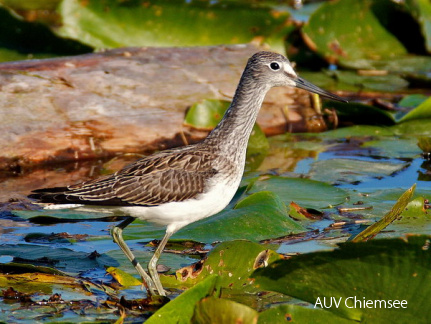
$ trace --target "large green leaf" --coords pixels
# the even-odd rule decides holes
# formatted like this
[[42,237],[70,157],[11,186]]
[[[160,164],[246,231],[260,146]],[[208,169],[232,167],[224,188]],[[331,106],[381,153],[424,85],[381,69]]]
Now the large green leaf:
[[63,24],[58,30],[60,35],[78,40],[93,47],[98,48],[129,46],[195,46],[240,43],[247,43],[256,38],[269,43],[279,50],[283,50],[283,36],[294,27],[289,27],[286,21],[289,16],[287,12],[276,12],[268,7],[242,2],[232,2],[188,1],[180,3],[169,1],[142,1],[138,0],[128,1],[109,0],[84,2],[76,0],[63,0],[58,11],[63,19]]
[[258,313],[256,310],[242,304],[225,299],[212,297],[208,297],[197,303],[192,321],[191,323],[198,324],[203,324],[220,323],[227,324],[250,323],[250,324],[257,323]]
[[297,305],[280,305],[266,310],[259,314],[258,324],[273,324],[298,323],[328,324],[326,323],[337,324],[356,323],[358,322],[346,319],[328,311],[317,308],[315,309]]
[[194,312],[195,304],[202,299],[215,293],[217,289],[217,283],[218,277],[214,275],[208,277],[204,280],[182,294],[178,297],[167,304],[152,315],[146,322],[149,324],[164,323],[168,324],[173,323],[177,324],[182,323],[190,323]]
[[218,285],[228,290],[239,291],[246,293],[255,292],[256,289],[249,277],[254,270],[267,264],[280,259],[280,256],[275,252],[259,244],[253,242],[241,240],[220,243],[213,249],[203,263],[200,263],[178,270],[175,277],[171,276],[162,276],[161,280],[165,286],[173,286],[186,287],[197,283],[214,274],[219,276]]
[[368,0],[363,1],[349,0],[326,2],[313,13],[307,25],[303,27],[303,32],[312,48],[332,63],[338,62],[342,64],[349,61],[389,58],[399,55],[406,55],[406,50],[400,42],[382,26],[377,18],[371,9],[372,1]]
[[[262,269],[257,269],[252,276],[256,279],[256,284],[263,289],[281,292],[319,306],[325,307],[323,303],[325,298],[328,306],[331,297],[341,302],[339,306],[326,307],[329,311],[351,319],[365,322],[382,323],[395,319],[399,322],[405,323],[412,321],[418,323],[426,323],[431,315],[431,310],[428,306],[428,297],[431,292],[431,270],[429,266],[431,261],[430,236],[411,236],[406,239],[373,240],[363,243],[346,243],[341,245],[339,249],[331,252],[320,252],[305,254],[286,260],[279,260]],[[373,306],[375,300],[386,302],[387,307],[376,306],[360,308],[358,302],[356,308],[351,307],[355,298],[364,304],[364,299],[373,301]],[[401,308],[399,303],[397,308],[389,307],[388,301],[406,301],[407,307]]]
[[403,122],[420,119],[420,120],[427,119],[431,119],[431,97],[429,97],[429,98],[420,104],[415,108],[401,118],[399,122]]
[[290,178],[278,176],[266,176],[253,182],[248,192],[252,193],[265,190],[271,191],[279,195],[286,205],[289,205],[292,201],[304,207],[311,208],[325,208],[343,203],[347,197],[347,193],[343,190],[332,186],[326,183],[308,179],[300,178]]
[[198,241],[210,243],[216,241],[223,241],[235,239],[245,239],[255,241],[287,235],[291,233],[296,233],[306,230],[303,226],[289,217],[287,213],[286,207],[280,198],[275,194],[270,192],[262,191],[249,196],[240,201],[234,208],[225,210],[214,216],[194,223],[182,229],[174,235],[174,238],[191,239]]

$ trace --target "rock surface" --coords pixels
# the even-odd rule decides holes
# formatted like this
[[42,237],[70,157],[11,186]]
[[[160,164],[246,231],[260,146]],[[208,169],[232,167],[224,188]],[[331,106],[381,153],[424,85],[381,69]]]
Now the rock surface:
[[[183,126],[186,109],[202,99],[231,99],[247,59],[260,49],[253,45],[182,48],[127,48],[71,57],[42,60],[24,61],[0,64],[0,156],[0,170],[8,170],[46,163],[90,159],[124,153],[147,152],[185,144],[185,138],[189,143],[203,138],[207,132],[193,130]],[[271,135],[291,130],[308,130],[303,118],[303,109],[310,109],[310,100],[308,94],[302,90],[287,88],[274,88],[267,96],[257,121],[267,134]]]

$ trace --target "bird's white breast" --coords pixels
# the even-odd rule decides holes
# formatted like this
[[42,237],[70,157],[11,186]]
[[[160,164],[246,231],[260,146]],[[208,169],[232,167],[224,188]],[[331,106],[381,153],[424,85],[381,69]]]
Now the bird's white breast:
[[208,188],[205,193],[201,194],[196,198],[178,202],[172,202],[152,207],[129,206],[120,208],[121,211],[131,216],[161,225],[168,226],[167,230],[174,232],[188,224],[213,215],[219,212],[227,206],[232,199],[238,187],[241,177],[240,175],[237,179],[230,179],[230,181],[221,177],[214,177],[208,184]]

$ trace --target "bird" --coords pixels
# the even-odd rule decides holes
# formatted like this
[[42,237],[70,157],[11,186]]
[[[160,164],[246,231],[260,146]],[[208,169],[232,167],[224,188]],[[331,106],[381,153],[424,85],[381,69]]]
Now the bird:
[[[344,99],[320,88],[297,75],[288,59],[281,54],[265,51],[260,51],[251,56],[248,60],[230,105],[219,124],[201,142],[177,148],[161,151],[140,159],[109,175],[65,187],[57,187],[34,190],[28,197],[46,205],[51,204],[44,208],[92,208],[121,213],[127,216],[122,222],[111,229],[112,237],[136,269],[149,295],[167,296],[157,272],[158,260],[169,238],[180,229],[189,224],[211,216],[223,210],[229,203],[238,189],[244,171],[247,143],[266,94],[272,87],[286,86],[300,88],[335,101],[348,102]],[[137,218],[160,225],[166,226],[166,231],[147,266],[148,272],[141,266],[124,240],[122,234],[124,229]]]

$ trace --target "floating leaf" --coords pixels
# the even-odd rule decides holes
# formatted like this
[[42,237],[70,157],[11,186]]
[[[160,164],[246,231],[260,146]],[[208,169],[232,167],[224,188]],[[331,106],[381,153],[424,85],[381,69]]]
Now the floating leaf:
[[368,227],[363,231],[356,235],[352,240],[352,242],[361,242],[366,241],[374,237],[385,228],[399,217],[406,207],[410,201],[413,195],[416,185],[414,185],[406,191],[397,201],[390,211],[377,222],[373,224]]
[[303,226],[289,217],[285,206],[280,198],[275,193],[263,191],[257,192],[243,199],[236,205],[234,209],[227,209],[214,216],[196,222],[187,226],[174,235],[174,238],[185,238],[210,243],[216,241],[223,241],[235,239],[245,239],[255,241],[287,235],[291,233],[296,233],[306,230]]
[[221,100],[211,99],[206,99],[201,102],[194,104],[187,112],[184,122],[185,126],[191,126],[200,129],[210,130],[217,126],[220,121],[228,108],[231,102]]
[[346,319],[328,311],[317,308],[315,309],[297,305],[280,305],[266,310],[259,314],[258,324],[274,324],[297,323],[302,323],[325,324],[329,323],[334,324],[341,324],[356,323],[358,322]]
[[361,146],[363,148],[367,148],[372,150],[372,156],[375,157],[379,156],[379,157],[399,159],[402,158],[411,158],[420,154],[420,150],[417,145],[417,139],[411,136],[407,136],[399,137],[391,136],[393,137],[379,137],[379,139],[364,142]]
[[160,323],[172,324],[190,323],[194,312],[195,304],[205,297],[213,295],[217,290],[217,283],[218,277],[214,275],[208,277],[204,280],[193,287],[189,289],[154,313],[146,322],[147,324]]
[[106,272],[110,274],[115,280],[123,286],[135,286],[142,285],[142,282],[131,275],[125,272],[118,268],[112,267],[107,267]]
[[[107,48],[127,46],[187,46],[247,43],[257,38],[269,43],[279,50],[283,50],[283,36],[294,27],[285,23],[290,14],[286,12],[278,12],[269,7],[242,2],[219,3],[190,1],[179,4],[171,1],[130,1],[124,2],[113,0],[83,2],[76,0],[63,0],[58,11],[64,20],[62,25],[57,32],[64,37],[75,39],[97,48]],[[234,36],[231,30],[235,30]]]
[[[431,263],[430,236],[411,236],[406,240],[398,239],[373,240],[361,243],[344,243],[336,251],[311,253],[293,257],[288,260],[279,260],[262,269],[257,269],[252,276],[260,288],[283,293],[303,300],[315,305],[318,301],[322,303],[324,296],[328,300],[332,297],[340,301],[339,307],[332,306],[327,310],[344,317],[358,321],[382,323],[396,318],[400,322],[406,322],[413,321],[426,323],[431,315],[431,310],[427,305],[427,297],[431,292],[431,271],[428,265]],[[364,300],[378,301],[376,307],[370,308],[351,307],[355,298],[364,304]],[[397,307],[389,307],[389,299],[394,306],[394,300],[405,301],[403,308],[398,301]]]
[[332,186],[326,183],[308,179],[300,178],[290,178],[278,176],[269,176],[255,181],[249,190],[250,193],[266,190],[271,191],[279,195],[286,205],[289,205],[292,201],[306,208],[314,208],[318,209],[336,205],[343,203],[347,197],[347,193],[343,190]]
[[256,269],[281,258],[276,252],[270,250],[259,244],[247,241],[238,240],[220,243],[213,249],[204,261],[178,270],[175,278],[162,276],[163,283],[167,285],[178,286],[189,286],[201,281],[213,274],[217,274],[220,277],[218,283],[221,287],[236,290],[240,290],[243,292],[255,292],[255,288],[249,278],[250,274]]
[[419,119],[421,120],[426,119],[431,119],[431,97],[430,97],[408,113],[402,117],[399,121],[401,123],[408,121]]
[[415,119],[404,121],[404,120],[400,123],[391,127],[390,129],[393,133],[395,135],[421,136],[431,136],[431,117],[426,119]]
[[[367,90],[367,89],[375,91],[386,92],[394,92],[399,91],[408,87],[409,83],[401,77],[397,75],[393,74],[381,75],[360,75],[356,72],[350,71],[344,71],[338,70],[332,72],[336,77],[339,82],[345,84],[352,86],[356,91]],[[380,115],[384,115],[383,111]],[[388,113],[386,117],[390,116]],[[336,105],[340,106],[337,102]]]
[[323,181],[334,184],[345,183],[349,183],[366,180],[367,178],[389,176],[404,169],[409,164],[403,163],[376,161],[367,161],[356,159],[346,159],[338,158],[336,159],[320,160],[313,163],[309,175],[313,180]]
[[343,64],[349,61],[368,60],[372,59],[391,58],[398,55],[402,55],[406,54],[406,50],[400,42],[382,26],[377,18],[371,9],[372,1],[368,1],[344,0],[345,1],[336,1],[326,2],[315,11],[310,18],[308,24],[304,26],[303,32],[310,46],[330,62]]
[[191,323],[200,324],[210,324],[214,323],[233,324],[244,323],[257,324],[258,312],[255,310],[247,306],[230,300],[213,297],[208,297],[203,299],[197,303]]
[[411,108],[415,107],[419,105],[427,99],[428,97],[422,94],[411,94],[413,95],[408,95],[403,97],[398,103],[399,106],[402,107],[411,107]]

